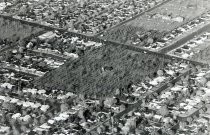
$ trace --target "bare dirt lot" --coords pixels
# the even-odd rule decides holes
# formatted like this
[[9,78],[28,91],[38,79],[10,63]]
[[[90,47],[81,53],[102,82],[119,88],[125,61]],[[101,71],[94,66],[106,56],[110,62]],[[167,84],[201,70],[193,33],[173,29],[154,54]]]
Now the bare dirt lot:
[[12,40],[14,39],[12,38],[17,38],[22,39],[40,31],[43,30],[43,29],[27,25],[28,24],[21,24],[20,22],[16,21],[12,21],[8,19],[2,18],[0,18],[0,28],[1,26],[0,37],[2,39],[8,38]]

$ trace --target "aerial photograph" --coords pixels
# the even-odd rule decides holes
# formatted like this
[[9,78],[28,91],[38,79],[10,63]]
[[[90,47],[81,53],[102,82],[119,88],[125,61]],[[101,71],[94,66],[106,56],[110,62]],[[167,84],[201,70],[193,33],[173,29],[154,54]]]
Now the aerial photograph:
[[0,135],[210,135],[210,0],[0,0]]

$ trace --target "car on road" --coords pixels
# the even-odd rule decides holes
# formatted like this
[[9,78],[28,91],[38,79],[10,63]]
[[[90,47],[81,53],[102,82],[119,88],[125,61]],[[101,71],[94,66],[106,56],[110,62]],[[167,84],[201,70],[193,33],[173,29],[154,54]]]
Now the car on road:
[[185,45],[181,47],[182,49],[189,50],[191,48],[189,47],[191,46]]
[[210,36],[210,32],[205,32],[207,33],[203,33],[205,34],[203,35]]
[[207,16],[206,16],[199,17],[205,21],[209,21],[210,19],[210,15],[209,17]]
[[197,44],[201,44],[205,42],[204,41],[200,36],[199,38],[197,38],[193,41]]
[[195,20],[195,23],[198,24],[204,24],[205,22],[203,19],[199,18]]
[[180,28],[177,28],[177,30],[184,32],[188,31],[184,28],[182,27],[178,27]]
[[195,22],[193,21],[187,24],[192,27],[196,27],[198,24]]
[[185,30],[189,30],[193,28],[194,27],[190,27],[189,25],[185,25],[181,27],[185,29]]

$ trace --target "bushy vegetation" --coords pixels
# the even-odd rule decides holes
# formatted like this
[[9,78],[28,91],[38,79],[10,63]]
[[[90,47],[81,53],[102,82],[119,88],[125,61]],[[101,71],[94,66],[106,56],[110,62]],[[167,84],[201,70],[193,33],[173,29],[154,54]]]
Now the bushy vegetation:
[[194,55],[193,56],[191,59],[196,61],[205,63],[210,64],[210,47],[208,47],[202,50],[198,53],[197,53]]
[[99,97],[106,96],[110,96],[114,94],[117,88],[123,88],[127,89],[128,85],[139,82],[145,78],[146,76],[153,77],[155,72],[159,69],[163,67],[165,63],[170,62],[170,60],[165,58],[158,57],[154,55],[150,55],[143,53],[139,53],[127,50],[121,47],[115,47],[111,45],[105,45],[103,47],[91,50],[89,50],[79,59],[70,60],[65,64],[58,69],[53,71],[46,74],[41,78],[35,81],[35,84],[41,86],[46,87],[52,89],[60,89],[78,93],[86,94]]
[[146,30],[142,27],[137,27],[129,25],[124,25],[122,26],[121,26],[111,30],[104,33],[103,34],[102,38],[108,40],[112,40],[116,42],[123,43],[131,44],[136,41],[141,42],[142,45],[144,45],[150,42],[155,42],[159,40],[159,39],[163,37],[166,32],[160,32],[156,30]]

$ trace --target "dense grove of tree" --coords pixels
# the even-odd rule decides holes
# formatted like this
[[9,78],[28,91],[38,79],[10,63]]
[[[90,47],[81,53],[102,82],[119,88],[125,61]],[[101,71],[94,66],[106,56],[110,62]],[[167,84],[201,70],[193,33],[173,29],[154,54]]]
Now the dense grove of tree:
[[38,85],[52,89],[60,89],[69,91],[77,93],[81,93],[85,94],[94,95],[98,97],[105,95],[110,95],[114,94],[115,90],[118,88],[127,88],[129,84],[134,83],[140,82],[146,76],[153,77],[156,71],[164,66],[164,64],[170,61],[169,59],[161,58],[153,55],[149,55],[144,53],[139,53],[128,50],[121,47],[116,47],[109,45],[107,45],[100,48],[95,49],[87,51],[80,59],[70,60],[65,64],[58,69],[53,71],[46,74],[35,82],[37,86]]

